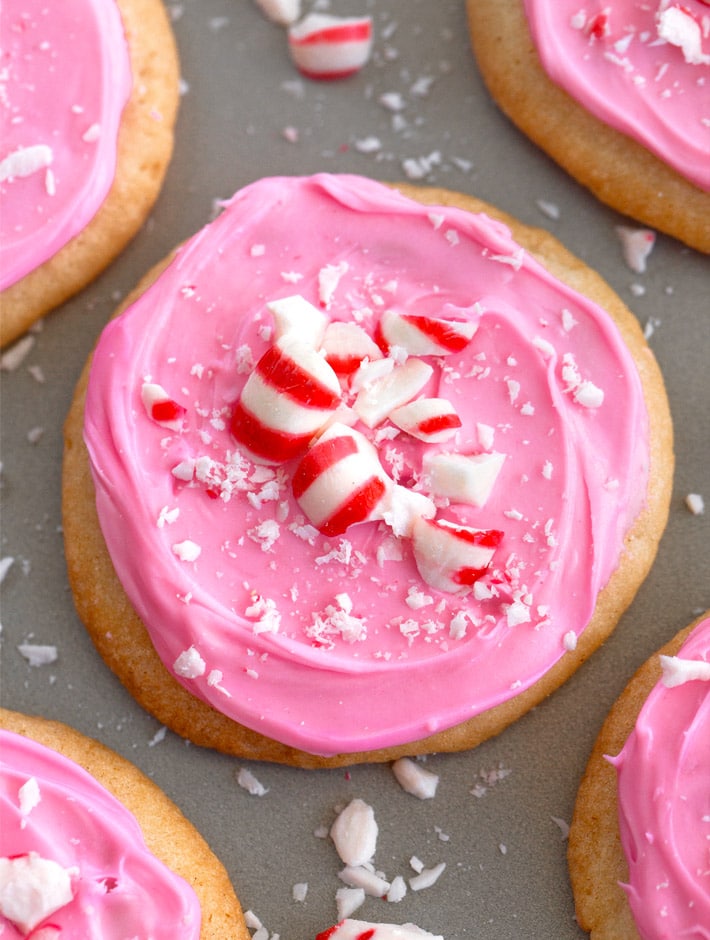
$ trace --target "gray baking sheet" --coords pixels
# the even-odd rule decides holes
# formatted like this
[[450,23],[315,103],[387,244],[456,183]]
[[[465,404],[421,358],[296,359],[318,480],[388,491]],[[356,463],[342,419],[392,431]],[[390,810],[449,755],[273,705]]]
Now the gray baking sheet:
[[[183,809],[225,864],[245,910],[252,910],[269,934],[285,940],[309,940],[336,921],[339,861],[331,842],[315,834],[332,821],[337,807],[358,796],[373,806],[380,829],[375,864],[390,877],[410,874],[413,855],[429,867],[447,863],[439,882],[394,904],[370,897],[355,916],[373,921],[412,922],[446,938],[579,940],[566,866],[565,828],[571,817],[577,786],[603,717],[637,666],[710,603],[709,514],[693,514],[685,504],[689,492],[710,497],[710,260],[660,235],[642,274],[628,268],[615,227],[630,223],[600,204],[518,133],[490,100],[470,52],[463,0],[335,0],[318,8],[342,15],[372,14],[377,35],[372,59],[360,74],[346,81],[322,83],[301,79],[289,60],[284,31],[247,0],[174,0],[168,3],[179,45],[184,85],[174,158],[161,197],[143,231],[103,276],[32,332],[33,346],[19,363],[5,356],[2,373],[2,558],[13,559],[2,584],[2,702],[6,707],[59,719],[104,742],[140,766]],[[82,364],[116,305],[150,266],[211,218],[216,201],[262,175],[318,172],[353,172],[388,181],[407,179],[473,193],[528,222],[548,229],[610,282],[643,324],[664,373],[675,423],[677,464],[670,519],[653,570],[610,640],[560,691],[497,738],[466,754],[430,756],[425,766],[441,776],[436,798],[423,802],[403,792],[387,765],[315,772],[237,760],[187,744],[142,711],[100,660],[74,611],[63,555],[60,508],[62,426]],[[17,648],[24,643],[56,645],[58,657],[52,664],[32,666]],[[239,769],[248,768],[269,792],[255,797],[236,783]],[[308,884],[305,900],[293,900],[295,884]]]

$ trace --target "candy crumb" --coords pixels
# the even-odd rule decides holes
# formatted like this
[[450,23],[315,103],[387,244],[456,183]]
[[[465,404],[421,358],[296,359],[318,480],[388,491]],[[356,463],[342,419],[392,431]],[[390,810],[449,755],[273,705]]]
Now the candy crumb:
[[238,785],[252,795],[262,797],[270,790],[262,784],[255,776],[252,772],[245,768],[240,768],[237,773],[236,777]]
[[704,500],[702,494],[693,493],[689,493],[685,499],[686,508],[694,515],[703,515],[705,510]]
[[404,757],[399,759],[393,763],[392,768],[395,777],[402,788],[407,792],[421,799],[430,799],[435,796],[439,781],[439,776],[425,769],[412,759]]
[[24,643],[17,646],[19,653],[28,661],[30,666],[41,666],[50,664],[58,659],[58,651],[56,646],[52,645],[48,645]]

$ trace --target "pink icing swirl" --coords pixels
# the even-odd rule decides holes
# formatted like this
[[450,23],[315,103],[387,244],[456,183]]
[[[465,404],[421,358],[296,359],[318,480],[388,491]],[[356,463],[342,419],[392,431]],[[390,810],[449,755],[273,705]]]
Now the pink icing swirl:
[[[624,886],[642,940],[675,940],[679,938],[710,939],[710,689],[710,681],[696,679],[668,689],[660,680],[649,695],[619,756],[612,761],[617,768],[620,831],[629,867],[629,884]],[[706,618],[694,629],[677,655],[683,659],[710,662],[710,618]]]
[[[573,646],[593,613],[597,596],[618,564],[624,537],[643,504],[648,468],[647,418],[638,373],[610,317],[555,279],[518,246],[501,223],[456,209],[423,206],[380,184],[353,176],[263,179],[235,194],[219,217],[187,243],[155,283],[103,332],[95,354],[86,402],[85,430],[102,528],[116,571],[164,663],[190,691],[241,723],[288,744],[320,755],[371,749],[415,740],[460,722],[529,687]],[[374,335],[382,310],[475,320],[479,327],[467,349],[444,358],[426,357],[434,369],[424,393],[452,401],[462,421],[452,447],[462,453],[503,452],[506,459],[485,506],[450,505],[445,514],[454,523],[505,533],[486,576],[463,595],[430,590],[417,573],[410,546],[378,521],[351,526],[342,537],[326,538],[308,526],[289,489],[295,461],[268,472],[243,457],[229,432],[230,414],[248,375],[271,341],[272,321],[265,304],[298,292],[335,320],[356,321]],[[452,448],[451,443],[430,445],[356,426],[377,443],[385,470],[402,485],[426,490],[423,454]],[[177,431],[151,421],[140,395],[145,381],[162,386],[183,411]],[[604,390],[603,404],[587,408],[578,394],[586,381]]]
[[[699,188],[710,191],[710,11],[702,0],[683,0],[682,4],[665,0],[594,0],[585,4],[577,0],[523,0],[536,49],[549,76],[597,118],[636,140]],[[700,54],[688,62],[681,46],[659,37],[659,17],[672,7],[686,14],[697,26],[700,39]]]
[[4,0],[0,113],[0,290],[9,287],[55,254],[90,222],[105,198],[114,180],[119,123],[132,86],[131,68],[119,10],[114,0],[66,0],[50,4],[43,0]]
[[[199,940],[201,915],[198,900],[190,886],[167,868],[147,849],[137,822],[129,811],[80,766],[29,738],[0,729],[0,857],[9,858],[35,852],[67,869],[79,869],[73,880],[74,897],[71,902],[51,915],[48,922],[62,930],[58,936],[86,940],[123,940],[127,937],[150,937],[157,940]],[[40,799],[29,812],[21,811],[20,790],[33,777],[38,786]],[[0,914],[0,934],[10,940],[23,935]]]

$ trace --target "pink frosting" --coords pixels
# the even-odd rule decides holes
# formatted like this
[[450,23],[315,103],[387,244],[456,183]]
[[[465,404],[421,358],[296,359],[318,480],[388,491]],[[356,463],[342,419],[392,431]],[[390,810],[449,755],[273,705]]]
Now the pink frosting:
[[[696,679],[668,689],[660,680],[649,695],[620,755],[613,760],[618,772],[619,816],[622,842],[629,866],[629,884],[624,886],[642,940],[675,940],[682,938],[710,939],[710,718],[710,681]],[[706,618],[692,632],[677,655],[682,659],[710,662],[710,618]]]
[[132,86],[131,69],[121,18],[115,2],[103,0],[61,0],[60,4],[39,0],[4,0],[1,94],[0,99],[0,290],[12,285],[55,254],[93,218],[112,185],[116,163],[117,136],[122,112]]
[[[545,70],[555,82],[603,122],[633,138],[698,187],[710,191],[710,10],[702,0],[683,0],[682,4],[666,0],[595,0],[585,3],[580,0],[523,0],[534,41]],[[659,17],[672,7],[687,11],[689,20],[697,24],[700,36],[700,52],[687,61],[682,46],[659,37]]]
[[[46,922],[62,929],[61,937],[88,940],[123,940],[130,936],[150,937],[156,940],[198,940],[200,933],[200,905],[191,887],[167,868],[147,849],[139,825],[127,809],[81,767],[54,751],[20,735],[0,730],[0,857],[9,858],[35,852],[67,869],[79,869],[72,877],[73,901],[50,916]],[[40,800],[28,810],[23,804],[19,789],[35,778]],[[15,940],[23,935],[0,914],[0,932],[5,940]]]
[[[106,328],[97,347],[87,396],[85,426],[101,527],[119,577],[164,663],[189,690],[227,715],[275,739],[321,755],[390,746],[430,735],[504,701],[533,684],[575,644],[594,610],[597,595],[617,566],[624,537],[643,504],[648,468],[647,417],[637,371],[613,323],[603,311],[556,280],[516,244],[503,224],[454,209],[424,207],[379,184],[352,176],[264,179],[235,194],[219,217],[180,249],[170,266],[130,309]],[[336,320],[355,320],[374,334],[382,310],[477,321],[478,330],[467,348],[446,358],[424,357],[434,368],[425,393],[452,401],[464,423],[452,443],[429,445],[356,426],[376,442],[385,470],[400,483],[426,492],[423,456],[437,450],[474,454],[492,449],[507,456],[485,506],[450,505],[443,514],[456,523],[505,532],[486,576],[463,596],[431,590],[418,576],[409,542],[378,521],[351,526],[344,535],[327,539],[308,526],[289,489],[294,462],[272,470],[256,467],[240,453],[229,431],[230,414],[253,364],[270,345],[272,320],[265,303],[297,292]],[[186,412],[179,432],[151,421],[140,397],[144,381],[161,385]],[[590,386],[603,391],[599,407],[585,407],[578,392]],[[342,617],[342,595],[351,601],[349,617]],[[333,295],[322,304],[325,281]]]

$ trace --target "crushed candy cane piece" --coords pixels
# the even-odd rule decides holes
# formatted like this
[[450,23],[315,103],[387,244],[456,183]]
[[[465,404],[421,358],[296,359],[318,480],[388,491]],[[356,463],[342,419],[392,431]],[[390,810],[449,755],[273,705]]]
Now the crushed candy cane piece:
[[303,342],[316,348],[321,344],[328,323],[328,319],[325,313],[300,295],[292,295],[266,303],[267,308],[274,318],[274,337],[276,341],[286,336],[296,336]]
[[439,776],[423,768],[421,764],[409,758],[403,757],[393,763],[392,768],[395,777],[402,788],[407,792],[421,799],[431,799],[435,796],[439,781]]
[[456,503],[462,503],[478,507],[485,505],[491,493],[506,458],[506,454],[492,451],[476,455],[468,455],[457,453],[442,453],[434,455],[425,460],[425,468],[430,477],[430,481],[433,492],[437,495],[446,497]]
[[414,437],[427,443],[439,443],[447,441],[455,435],[462,423],[453,405],[445,398],[421,398],[393,410],[389,415],[389,419],[399,428]]
[[446,867],[446,863],[442,862],[430,869],[424,869],[418,874],[409,879],[410,888],[414,891],[422,890],[433,886],[438,880]]
[[301,4],[300,0],[256,0],[257,4],[268,19],[280,25],[286,26],[292,24],[298,20],[301,14]]
[[412,924],[397,925],[384,923],[377,923],[354,920],[346,918],[334,926],[318,934],[314,940],[444,940],[442,935],[434,935]]
[[268,788],[263,785],[249,769],[245,768],[240,768],[237,773],[236,777],[238,785],[247,791],[250,795],[259,796],[263,796],[269,793]]
[[662,672],[662,681],[664,686],[671,688],[681,685],[689,681],[710,681],[710,662],[699,660],[689,660],[674,656],[660,655],[660,661]]
[[76,871],[65,869],[56,862],[42,857],[36,851],[11,858],[0,858],[0,912],[25,935],[30,933],[44,920],[71,902],[74,894],[71,880]]
[[701,494],[693,493],[689,493],[685,498],[685,504],[688,510],[694,515],[704,515],[705,507],[703,496]]
[[186,409],[172,398],[163,387],[158,384],[147,382],[142,385],[141,392],[141,400],[149,417],[158,424],[171,430],[178,431],[182,429],[184,416],[186,415]]
[[385,420],[392,411],[408,403],[420,393],[434,372],[432,366],[418,358],[412,357],[402,364],[396,366],[386,375],[378,379],[372,384],[361,389],[354,402],[353,409],[363,423],[369,428],[374,428]]
[[9,154],[0,161],[0,183],[29,176],[42,169],[49,167],[53,160],[53,152],[51,147],[43,144],[37,144],[21,148]]
[[308,78],[333,80],[347,77],[361,70],[369,59],[372,47],[372,21],[369,16],[357,17],[340,17],[310,12],[299,22],[289,28],[288,35],[289,48],[294,62],[299,71]]
[[336,890],[336,906],[339,919],[341,920],[348,917],[364,904],[366,898],[366,894],[363,888],[353,887],[343,887]]
[[386,894],[391,886],[389,882],[381,875],[373,870],[371,866],[359,865],[347,865],[339,874],[339,878],[351,887],[360,888],[369,896],[380,898]]
[[686,63],[693,65],[710,64],[710,55],[704,54],[702,50],[703,38],[703,31],[700,23],[689,9],[678,4],[674,4],[659,12],[657,29],[659,38],[681,50]]
[[433,588],[449,593],[457,593],[468,590],[480,578],[484,575],[504,534],[498,530],[481,530],[455,524],[442,519],[430,520],[421,518],[415,521],[412,534],[412,542],[415,562],[422,579]]
[[30,666],[34,667],[46,665],[53,663],[58,659],[58,651],[55,645],[23,643],[18,645],[18,650],[23,657],[27,660]]
[[646,262],[655,244],[656,236],[653,231],[646,229],[636,229],[626,226],[616,226],[616,232],[621,241],[623,257],[629,268],[636,273],[643,273],[646,269]]
[[360,325],[347,321],[332,321],[327,326],[323,340],[322,347],[326,360],[338,375],[347,376],[353,375],[362,365],[364,361],[369,362],[383,358],[381,350]]
[[457,320],[404,314],[388,309],[383,314],[378,326],[378,338],[385,347],[401,346],[411,355],[432,355],[443,356],[462,351],[469,343],[477,329],[477,322],[472,320]]
[[330,828],[330,835],[339,856],[344,863],[349,866],[360,866],[371,860],[375,853],[378,832],[378,828],[372,807],[359,798],[354,798],[339,814]]
[[192,679],[197,678],[205,673],[207,665],[194,646],[192,646],[181,653],[174,662],[173,667],[176,674],[184,678]]

